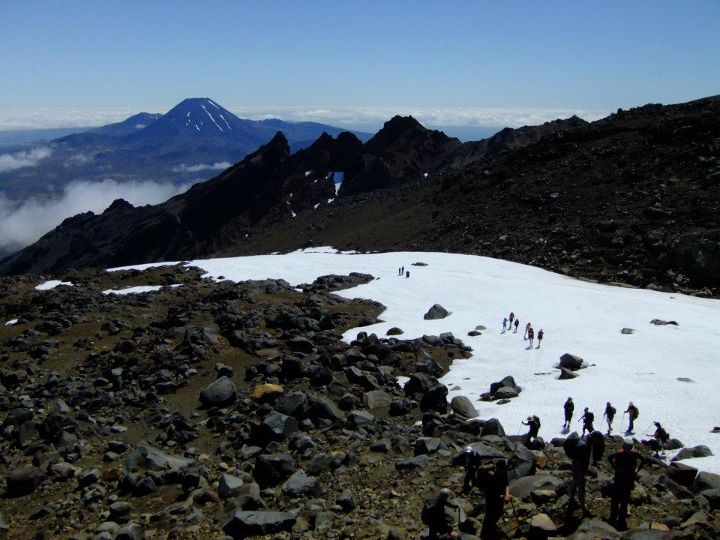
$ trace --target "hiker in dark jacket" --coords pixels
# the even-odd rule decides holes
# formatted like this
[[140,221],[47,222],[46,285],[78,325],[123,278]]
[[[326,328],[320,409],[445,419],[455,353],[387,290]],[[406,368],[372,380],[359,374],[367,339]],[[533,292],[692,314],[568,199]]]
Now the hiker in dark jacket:
[[584,414],[580,417],[579,421],[583,421],[583,428],[582,435],[585,435],[586,431],[590,433],[595,430],[593,426],[594,418],[594,414],[586,407],[584,410]]
[[527,330],[527,336],[529,343],[529,348],[532,349],[533,345],[534,336],[535,336],[533,327],[531,325]]
[[634,442],[628,438],[621,449],[609,456],[608,460],[614,469],[614,481],[612,490],[611,507],[609,522],[617,529],[621,531],[628,529],[626,520],[630,496],[636,481],[638,473],[647,460],[634,449]]
[[576,508],[580,508],[583,512],[583,516],[587,517],[589,513],[586,503],[586,477],[589,467],[591,452],[591,447],[588,441],[585,437],[579,437],[577,433],[573,432],[566,439],[563,445],[566,454],[571,460],[571,464],[572,478],[568,494],[569,499],[567,507],[567,512],[569,516]]
[[631,402],[630,402],[626,411],[623,411],[628,414],[629,419],[629,423],[627,433],[632,433],[634,430],[634,421],[639,417],[639,411],[637,407]]
[[564,415],[565,421],[562,429],[567,429],[569,430],[574,411],[574,403],[571,397],[568,397],[564,405]]
[[499,528],[497,524],[504,511],[504,504],[511,500],[507,470],[507,465],[504,459],[500,459],[495,462],[494,468],[487,467],[483,467],[478,470],[477,477],[478,486],[484,491],[486,502],[485,506],[486,508],[482,529],[480,535],[481,539],[493,540],[501,538],[505,536]]
[[529,426],[529,430],[526,436],[526,444],[529,444],[537,439],[537,438],[541,424],[539,417],[534,415],[527,417],[527,422],[522,422],[523,425]]
[[593,466],[597,466],[604,454],[605,450],[605,438],[600,431],[597,430],[590,433],[587,437],[588,442],[592,452],[592,460]]
[[616,409],[612,406],[610,402],[607,402],[605,410],[603,415],[606,419],[608,427],[608,436],[612,431],[612,424],[616,413]]
[[[450,491],[444,488],[440,492],[426,502],[423,507],[421,516],[424,523],[428,526],[429,530],[428,538],[431,540],[441,540],[451,538],[454,521],[452,516],[454,505],[449,501]],[[446,508],[451,508],[449,513]]]
[[538,341],[537,348],[538,349],[540,348],[542,340],[544,336],[544,331],[541,329],[540,329],[537,336]]
[[520,324],[519,319],[516,318],[514,324],[514,333],[517,333],[518,328],[519,324]]
[[670,438],[668,432],[663,428],[659,422],[654,422],[656,429],[653,436],[656,442],[657,447],[655,453],[655,457],[659,457],[659,452],[662,452],[664,456],[664,446]]

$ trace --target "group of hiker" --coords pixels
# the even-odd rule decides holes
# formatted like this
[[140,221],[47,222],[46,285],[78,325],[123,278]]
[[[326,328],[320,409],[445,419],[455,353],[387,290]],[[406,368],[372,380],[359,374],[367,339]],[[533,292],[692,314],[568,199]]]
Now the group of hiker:
[[[639,415],[639,410],[631,401],[623,414],[623,418],[627,414],[629,419],[628,423],[628,427],[624,434],[629,435],[634,434],[634,423]],[[571,397],[569,396],[563,406],[564,410],[564,419],[563,430],[566,432],[570,430],[571,422],[573,417],[575,405]],[[594,413],[590,411],[588,407],[583,410],[583,414],[578,421],[583,423],[583,436],[586,432],[590,433],[594,431]],[[613,429],[613,423],[616,413],[616,408],[609,402],[607,402],[603,416],[607,424],[607,434],[609,435]]]
[[402,277],[403,275],[407,278],[409,278],[410,274],[409,270],[406,271],[404,266],[398,268],[398,276]]
[[[517,333],[520,322],[518,317],[511,311],[508,317],[504,317],[502,327],[502,332],[503,334],[507,332]],[[533,348],[535,336],[535,331],[530,322],[526,323],[523,339],[529,342],[528,350]],[[544,336],[544,332],[541,328],[537,335],[537,349],[539,349]]]
[[[483,492],[485,501],[485,512],[480,538],[485,539],[503,538],[507,535],[497,525],[504,512],[506,503],[511,503],[514,512],[508,478],[509,462],[497,455],[481,454],[469,446],[464,449],[461,461],[465,469],[463,493],[467,495],[476,487]],[[583,425],[582,434],[572,431],[563,442],[563,449],[570,460],[572,477],[568,490],[567,517],[572,517],[576,510],[581,510],[583,518],[591,515],[586,502],[586,481],[591,465],[597,467],[605,454],[606,436],[594,428],[594,415],[586,406],[579,420]],[[634,439],[628,437],[623,440],[622,447],[607,458],[613,469],[613,481],[601,487],[601,492],[611,500],[608,522],[619,530],[627,530],[628,504],[640,470],[649,461],[635,449]],[[429,539],[453,538],[459,534],[454,531],[455,517],[460,521],[460,507],[450,500],[451,493],[445,488],[424,506],[422,519],[429,527]],[[526,446],[532,449],[540,448],[545,444],[538,438],[541,422],[538,416],[531,414],[523,424],[529,427],[523,441]],[[659,422],[654,422],[655,430],[654,437],[655,458],[669,439],[669,435]],[[564,405],[565,421],[562,428],[565,433],[569,432],[574,411],[574,402],[569,396]],[[640,414],[638,408],[630,401],[626,412],[630,421],[626,435],[633,434],[634,423]],[[608,425],[607,437],[611,432],[616,410],[608,401],[603,415]]]

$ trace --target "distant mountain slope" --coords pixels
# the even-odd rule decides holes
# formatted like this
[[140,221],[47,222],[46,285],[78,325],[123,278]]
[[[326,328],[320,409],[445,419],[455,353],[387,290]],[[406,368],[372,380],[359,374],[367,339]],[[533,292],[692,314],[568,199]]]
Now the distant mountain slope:
[[[49,155],[30,166],[0,173],[0,193],[16,200],[23,200],[33,196],[47,197],[62,190],[63,186],[73,181],[96,181],[109,178],[119,181],[164,181],[179,185],[193,183],[206,178],[238,161],[272,139],[278,131],[282,131],[294,151],[308,146],[324,132],[333,135],[341,133],[343,129],[310,122],[294,123],[275,119],[258,121],[241,119],[209,98],[191,98],[182,101],[165,114],[140,113],[120,122],[65,136],[42,144]],[[32,142],[0,150],[0,154],[26,152],[38,146]],[[359,132],[358,137],[364,140],[370,136]]]
[[[263,253],[316,245],[363,250],[440,250],[486,255],[533,264],[572,275],[645,286],[720,295],[720,97],[676,105],[650,105],[614,114],[591,124],[575,118],[500,133],[484,141],[464,144],[423,127],[410,117],[392,119],[365,145],[352,135],[322,136],[309,148],[291,156],[285,139],[277,137],[260,151],[218,176],[159,206],[133,209],[120,202],[101,216],[81,216],[68,221],[30,247],[0,263],[0,273],[59,271],[72,266],[142,263],[161,259]],[[336,196],[332,172],[343,172],[344,180]]]

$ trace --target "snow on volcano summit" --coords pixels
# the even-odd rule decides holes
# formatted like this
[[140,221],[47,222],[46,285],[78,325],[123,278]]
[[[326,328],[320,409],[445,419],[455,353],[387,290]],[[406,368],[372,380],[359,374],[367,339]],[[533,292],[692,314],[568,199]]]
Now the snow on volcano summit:
[[[605,430],[602,414],[607,400],[616,407],[615,434],[619,429],[629,400],[641,410],[635,428],[637,439],[657,421],[686,446],[708,445],[716,456],[683,461],[704,470],[720,473],[720,435],[710,432],[720,421],[715,383],[720,379],[717,345],[720,341],[720,304],[717,300],[589,283],[525,265],[477,256],[437,253],[340,254],[329,248],[317,248],[288,254],[201,260],[187,263],[204,269],[209,277],[239,280],[282,278],[294,285],[311,282],[320,275],[360,272],[376,276],[372,282],[336,293],[347,298],[367,298],[379,301],[388,308],[379,316],[384,322],[361,328],[382,337],[394,325],[403,329],[402,340],[451,331],[474,350],[471,358],[455,360],[442,382],[449,387],[449,398],[464,394],[474,402],[482,418],[499,418],[509,435],[527,429],[519,423],[532,413],[542,418],[541,436],[548,440],[561,434],[564,401],[571,395],[577,407],[571,430],[582,430],[578,420],[585,406],[595,413],[595,428]],[[476,400],[493,383],[510,374],[523,389],[520,396],[503,405]],[[556,366],[563,353],[579,355],[590,365],[573,380],[559,380]],[[529,321],[537,332],[543,328],[546,336],[540,349],[529,349],[521,331]],[[423,314],[436,302],[452,313],[443,320],[423,320]],[[521,322],[518,333],[501,333],[502,320],[513,310]],[[655,326],[649,322],[654,319],[677,321],[678,325]],[[475,337],[466,335],[478,325],[488,327]],[[345,340],[353,340],[360,328],[345,332]],[[401,265],[411,272],[409,279],[397,274]],[[623,328],[634,328],[633,334],[620,333]],[[412,265],[421,261],[428,266]]]

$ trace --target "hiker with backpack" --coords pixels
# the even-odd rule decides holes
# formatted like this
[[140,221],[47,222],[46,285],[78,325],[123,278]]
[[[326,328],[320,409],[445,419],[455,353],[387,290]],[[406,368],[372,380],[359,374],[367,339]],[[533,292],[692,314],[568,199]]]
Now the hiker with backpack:
[[525,340],[527,340],[528,336],[529,329],[531,328],[531,324],[532,323],[528,322],[525,327],[523,338]]
[[598,430],[591,432],[587,437],[587,439],[592,451],[592,460],[593,466],[597,466],[600,461],[601,461],[605,451],[605,438],[602,433]]
[[519,319],[516,318],[514,324],[514,333],[517,333],[518,327],[520,323]]
[[523,425],[529,426],[529,430],[526,436],[526,445],[528,445],[532,442],[536,440],[538,435],[541,424],[540,420],[538,416],[533,415],[527,417],[527,422],[522,422]]
[[506,327],[508,322],[508,318],[506,316],[503,320],[502,333],[505,333],[506,331]]
[[499,528],[497,523],[504,513],[504,504],[512,499],[510,492],[506,461],[498,458],[493,465],[483,466],[478,469],[476,475],[477,486],[483,490],[485,497],[485,514],[480,535],[481,539],[494,540],[506,536]]
[[527,336],[529,343],[529,349],[532,349],[533,345],[534,335],[534,330],[531,325],[527,328]]
[[565,420],[563,428],[569,430],[574,411],[574,403],[571,397],[568,397],[564,405],[564,416]]
[[626,411],[623,411],[628,414],[629,420],[628,430],[625,432],[629,434],[634,432],[634,423],[636,419],[637,419],[639,415],[639,411],[637,407],[631,402],[630,402]]
[[654,440],[655,440],[657,445],[654,456],[659,458],[659,452],[662,452],[664,456],[664,448],[665,444],[669,441],[670,437],[667,431],[663,428],[659,422],[654,422],[656,429],[653,435]]
[[590,433],[594,431],[593,423],[594,421],[594,413],[590,412],[587,406],[584,410],[584,414],[580,417],[579,421],[583,421],[583,428],[582,435],[584,436],[586,432]]
[[537,336],[538,341],[537,348],[538,349],[540,348],[542,340],[544,336],[544,332],[543,329],[540,329]]
[[513,324],[515,319],[515,315],[514,312],[510,312],[509,317],[509,329],[512,329]]
[[591,448],[586,438],[578,436],[577,432],[574,432],[568,436],[563,444],[563,448],[566,454],[571,460],[571,464],[572,478],[568,494],[569,500],[567,506],[567,513],[569,517],[578,506],[582,511],[584,517],[591,515],[586,504],[586,477],[589,467],[591,452]]
[[607,402],[605,410],[603,415],[607,422],[608,428],[608,432],[607,430],[608,436],[612,431],[612,424],[616,413],[616,409],[612,406],[610,402]]
[[631,493],[634,487],[639,472],[647,461],[634,447],[634,441],[630,438],[626,438],[622,448],[609,456],[608,460],[614,469],[614,478],[611,493],[611,507],[609,521],[617,530],[623,531],[628,529],[626,520]]
[[437,494],[426,501],[423,507],[421,515],[423,523],[427,525],[429,529],[428,534],[428,539],[433,540],[440,540],[453,537],[454,514],[456,506],[449,501],[450,493],[449,489],[443,488]]

